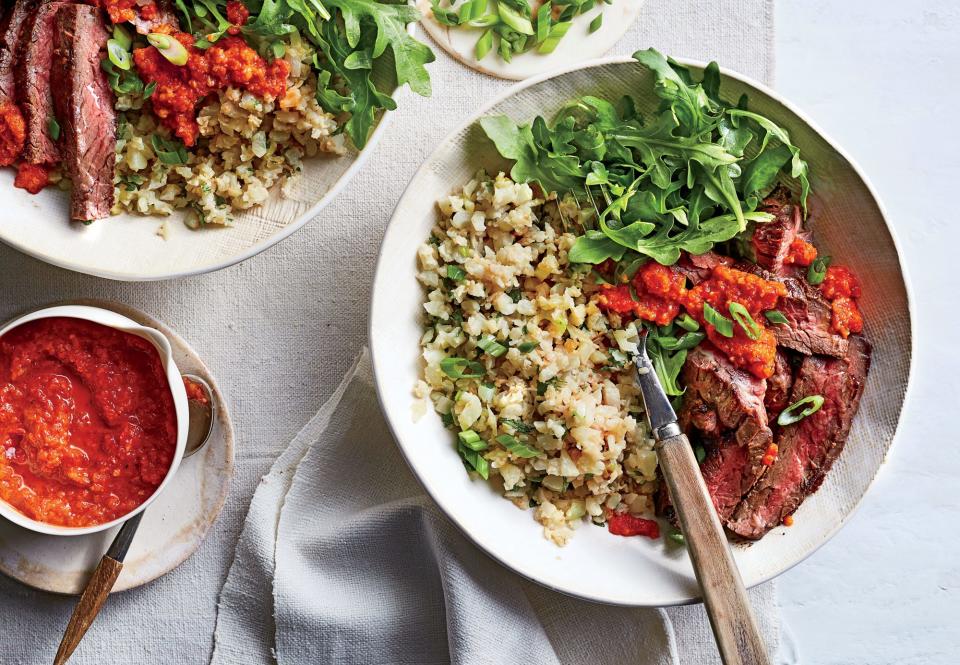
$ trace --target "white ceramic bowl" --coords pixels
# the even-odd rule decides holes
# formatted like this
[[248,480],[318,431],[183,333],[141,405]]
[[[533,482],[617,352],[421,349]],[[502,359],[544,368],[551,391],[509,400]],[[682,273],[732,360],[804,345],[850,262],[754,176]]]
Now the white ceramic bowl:
[[[468,181],[480,166],[493,173],[507,166],[475,122],[480,116],[503,113],[526,123],[538,114],[551,115],[568,100],[587,93],[614,100],[625,94],[634,95],[642,112],[656,107],[651,74],[633,59],[616,57],[524,81],[495,99],[441,142],[413,179],[397,207],[384,238],[372,290],[370,341],[380,401],[393,433],[412,470],[441,509],[482,549],[515,571],[550,588],[590,600],[630,606],[664,606],[696,601],[700,594],[685,550],[644,538],[622,538],[585,524],[563,549],[545,540],[532,516],[499,496],[488,483],[470,480],[439,417],[431,413],[414,422],[412,389],[420,373],[419,343],[424,292],[416,279],[416,248],[425,241],[436,218],[435,200]],[[909,300],[896,246],[880,203],[857,165],[803,114],[764,86],[724,69],[722,76],[724,97],[735,100],[747,92],[751,108],[786,127],[811,167],[813,226],[817,241],[835,260],[856,270],[865,286],[861,304],[866,320],[866,333],[874,345],[873,364],[861,406],[845,449],[820,489],[801,505],[792,528],[779,527],[751,547],[738,547],[734,554],[746,584],[750,587],[784,572],[823,545],[850,518],[882,465],[897,426],[910,371],[912,339]],[[696,73],[703,68],[701,63],[688,63]]]
[[[235,226],[190,229],[183,223],[184,213],[178,212],[166,218],[121,214],[87,225],[69,222],[69,194],[56,188],[46,188],[35,196],[13,187],[14,169],[0,169],[0,206],[6,214],[0,215],[0,242],[40,260],[64,268],[105,278],[127,281],[148,281],[169,279],[212,272],[251,258],[290,236],[319,214],[343,189],[360,170],[385,133],[393,117],[390,111],[380,116],[363,151],[351,148],[342,156],[317,156],[304,159],[302,176],[291,186],[289,194],[281,197],[276,186],[265,204],[235,214]],[[406,88],[389,91],[397,98],[410,92]],[[157,234],[162,224],[166,230],[164,239]],[[414,34],[416,23],[410,23],[408,33]],[[390,73],[381,74],[389,80]]]
[[161,493],[175,474],[183,458],[186,442],[189,419],[186,391],[179,371],[175,363],[171,345],[165,336],[155,329],[143,326],[128,318],[117,313],[97,307],[73,305],[65,305],[41,309],[17,318],[0,328],[0,337],[17,327],[28,322],[46,318],[59,317],[82,319],[97,323],[136,335],[150,342],[159,353],[173,399],[177,423],[177,439],[174,457],[165,477],[152,495],[134,510],[115,520],[103,524],[87,527],[64,527],[33,520],[17,510],[5,501],[0,500],[0,515],[18,525],[37,533],[60,536],[76,536],[104,531],[120,524],[146,509]]

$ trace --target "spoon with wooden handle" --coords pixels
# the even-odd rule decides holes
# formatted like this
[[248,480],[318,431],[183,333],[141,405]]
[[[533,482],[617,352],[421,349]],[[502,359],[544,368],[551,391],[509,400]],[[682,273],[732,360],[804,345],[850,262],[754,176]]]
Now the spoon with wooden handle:
[[[54,665],[62,665],[66,663],[99,613],[123,568],[123,563],[141,522],[143,511],[128,520],[123,524],[84,589],[67,626],[54,661]],[[185,374],[184,379],[188,387],[189,425],[184,457],[189,457],[203,448],[210,439],[216,420],[216,406],[212,390],[205,380],[198,376]],[[197,390],[190,390],[191,384]]]
[[680,430],[674,410],[661,385],[646,349],[647,333],[645,329],[641,332],[639,352],[635,357],[638,384],[641,390],[661,469],[677,514],[722,660],[725,665],[767,665],[771,662],[759,632],[748,597],[727,540],[688,439]]

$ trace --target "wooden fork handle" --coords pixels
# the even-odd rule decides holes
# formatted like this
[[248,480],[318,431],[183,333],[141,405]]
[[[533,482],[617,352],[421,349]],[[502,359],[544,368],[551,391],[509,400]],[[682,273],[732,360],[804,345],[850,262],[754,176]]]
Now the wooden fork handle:
[[95,570],[71,616],[54,661],[54,665],[62,665],[66,663],[95,619],[111,591],[123,567],[123,563],[105,555]]
[[760,634],[741,578],[732,555],[730,547],[699,469],[692,447],[684,433],[661,440],[657,445],[658,458],[681,526],[722,660],[725,665],[767,665],[771,662]]

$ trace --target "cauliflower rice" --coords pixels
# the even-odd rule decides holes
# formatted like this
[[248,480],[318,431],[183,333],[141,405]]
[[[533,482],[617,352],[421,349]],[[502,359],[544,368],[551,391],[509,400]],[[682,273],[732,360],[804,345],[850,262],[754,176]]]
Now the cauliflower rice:
[[[439,219],[429,240],[418,249],[419,279],[426,291],[422,378],[414,390],[422,414],[428,400],[453,431],[473,431],[487,447],[476,454],[505,497],[523,509],[531,508],[547,539],[563,546],[585,519],[602,526],[615,511],[651,518],[657,489],[657,461],[628,359],[636,349],[636,329],[602,312],[590,298],[598,288],[589,272],[566,262],[576,235],[564,231],[569,222],[593,211],[581,211],[574,200],[543,199],[527,184],[516,184],[502,173],[493,179],[481,172],[461,189],[439,201]],[[481,363],[483,377],[453,379],[443,366],[448,357]],[[486,351],[494,341],[505,349]],[[464,464],[476,476],[475,465]]]
[[117,100],[118,122],[114,214],[125,212],[144,215],[168,215],[179,209],[188,209],[187,225],[195,227],[206,224],[232,225],[234,211],[247,209],[266,202],[272,187],[280,185],[284,194],[301,171],[303,158],[323,153],[343,154],[343,137],[334,135],[338,128],[337,118],[321,108],[316,99],[316,76],[310,64],[315,52],[301,41],[288,46],[284,57],[291,66],[286,95],[279,99],[262,99],[232,87],[222,90],[197,111],[200,136],[196,146],[188,150],[188,163],[184,165],[165,164],[155,156],[151,143],[151,135],[156,134],[169,138],[170,132],[161,126],[139,98],[121,97]]

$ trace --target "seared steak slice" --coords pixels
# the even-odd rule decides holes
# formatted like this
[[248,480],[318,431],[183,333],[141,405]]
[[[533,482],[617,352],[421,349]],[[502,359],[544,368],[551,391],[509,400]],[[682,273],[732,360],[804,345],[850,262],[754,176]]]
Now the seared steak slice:
[[831,327],[832,317],[831,305],[819,291],[802,278],[778,276],[754,264],[742,261],[735,265],[736,269],[755,274],[765,279],[778,281],[786,286],[787,295],[781,298],[778,309],[787,318],[788,324],[771,325],[771,329],[776,336],[778,344],[806,355],[818,354],[844,358],[848,345],[847,340],[832,331]]
[[180,30],[177,16],[171,0],[157,0],[156,3],[157,10],[154,16],[148,19],[142,17],[139,10],[135,19],[131,21],[138,33],[143,34],[155,32],[158,27],[165,25],[173,27],[176,32]]
[[61,123],[64,159],[73,184],[71,203],[71,218],[77,220],[92,220],[107,217],[113,204],[113,185],[116,139],[116,120],[113,95],[100,64],[101,52],[108,38],[107,28],[98,9],[87,5],[67,4],[57,13],[55,46],[51,82],[57,92],[55,104],[58,119]]
[[789,398],[793,382],[793,367],[790,359],[785,351],[778,349],[776,354],[774,374],[767,379],[767,389],[764,400],[766,410],[771,421],[775,420],[779,413],[790,404]]
[[728,257],[722,256],[711,251],[709,251],[703,254],[695,255],[684,252],[676,265],[677,270],[682,274],[689,279],[692,284],[696,285],[709,278],[712,274],[713,268],[719,265],[732,265],[733,261]]
[[[761,462],[772,440],[764,402],[767,382],[735,367],[724,355],[708,345],[703,345],[689,352],[683,370],[683,380],[687,392],[679,416],[681,426],[693,439],[721,441],[715,462],[710,461],[710,448],[704,463],[723,468],[723,481],[715,484],[724,488],[736,486],[738,499],[749,491],[767,468]],[[738,447],[743,449],[739,452],[725,449]],[[736,475],[736,482],[730,478],[730,474]]]
[[55,1],[43,3],[23,26],[20,51],[16,61],[15,74],[17,97],[26,125],[26,138],[22,159],[31,164],[50,164],[58,162],[60,157],[56,143],[49,133],[50,120],[54,115],[50,75],[52,62],[56,13],[68,2]]
[[760,210],[775,215],[774,221],[756,225],[752,240],[757,264],[777,275],[784,274],[784,260],[789,253],[792,242],[797,238],[802,226],[802,217],[800,207],[791,202],[789,191],[779,186],[760,206]]
[[37,10],[41,0],[17,0],[13,6],[7,9],[0,24],[0,101],[16,100],[17,96],[14,70],[17,57],[20,50],[21,39],[24,25]]
[[850,336],[847,356],[838,359],[819,356],[805,357],[798,371],[791,395],[792,403],[810,395],[822,395],[825,400],[821,409],[797,423],[783,428],[778,441],[779,450],[776,462],[757,483],[737,508],[727,526],[738,535],[751,539],[758,539],[796,510],[804,499],[818,489],[831,465],[842,450],[859,405],[870,364],[871,346],[862,336]]
[[744,480],[749,476],[748,463],[748,448],[738,444],[732,437],[727,437],[712,445],[706,447],[706,456],[699,467],[721,522],[726,523],[741,500],[743,493]]

